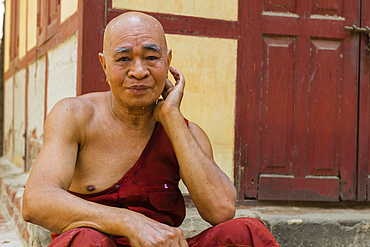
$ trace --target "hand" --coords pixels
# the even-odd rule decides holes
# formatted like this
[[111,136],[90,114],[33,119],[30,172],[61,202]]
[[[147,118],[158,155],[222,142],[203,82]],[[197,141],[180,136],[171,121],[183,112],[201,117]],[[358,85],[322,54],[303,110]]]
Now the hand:
[[166,79],[165,87],[162,93],[163,100],[158,100],[157,104],[153,112],[156,121],[160,122],[163,120],[163,116],[167,115],[173,112],[179,112],[180,106],[184,91],[185,83],[185,79],[181,72],[171,66],[170,71],[176,81],[175,87],[170,80]]
[[133,220],[134,228],[138,227],[136,232],[135,230],[135,235],[131,237],[128,237],[131,247],[153,246],[184,247],[189,247],[181,229],[163,224],[141,215],[137,215],[140,217],[134,221]]

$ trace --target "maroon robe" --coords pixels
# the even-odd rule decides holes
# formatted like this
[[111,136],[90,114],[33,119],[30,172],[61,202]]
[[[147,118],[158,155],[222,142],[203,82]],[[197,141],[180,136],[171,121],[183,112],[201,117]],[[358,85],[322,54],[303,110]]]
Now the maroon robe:
[[[75,195],[86,200],[109,206],[124,208],[140,213],[159,222],[175,227],[179,226],[185,217],[185,207],[183,198],[178,186],[180,178],[178,164],[174,150],[170,141],[162,125],[157,123],[153,133],[142,154],[134,165],[119,181],[109,188],[103,191],[92,194],[81,194],[70,192]],[[208,229],[194,238],[187,239],[190,246],[278,246],[278,244],[264,224],[260,220],[249,218],[242,218],[229,221]],[[87,246],[115,246],[119,247],[130,246],[127,238],[119,236],[107,235],[93,229],[87,228],[76,228],[68,231],[60,235],[53,233],[51,246],[65,247],[70,246],[82,247]]]

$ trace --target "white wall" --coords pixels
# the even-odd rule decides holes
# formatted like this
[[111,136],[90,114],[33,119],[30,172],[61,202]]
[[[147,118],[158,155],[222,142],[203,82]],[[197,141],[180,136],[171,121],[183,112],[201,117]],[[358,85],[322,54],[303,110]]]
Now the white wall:
[[26,86],[25,88],[26,80],[26,69],[23,69],[15,74],[14,87],[14,148],[13,161],[17,166],[22,167],[24,166],[24,160],[23,160],[25,148],[25,140],[24,136],[25,130],[25,98]]
[[4,140],[4,155],[6,155],[9,160],[12,160],[13,154],[13,83],[14,77],[10,77],[9,79],[5,81],[4,86],[4,136],[3,134]]
[[47,112],[49,113],[53,106],[60,100],[66,97],[72,97],[76,96],[77,82],[77,40],[78,36],[76,32],[67,39],[62,43],[53,49],[48,52],[48,66],[47,64],[48,72],[47,95]]
[[44,124],[45,92],[45,75],[46,63],[45,56],[42,57],[31,63],[28,68],[29,69],[28,78],[27,105],[27,134],[29,145],[29,166],[31,166],[41,149],[43,141]]

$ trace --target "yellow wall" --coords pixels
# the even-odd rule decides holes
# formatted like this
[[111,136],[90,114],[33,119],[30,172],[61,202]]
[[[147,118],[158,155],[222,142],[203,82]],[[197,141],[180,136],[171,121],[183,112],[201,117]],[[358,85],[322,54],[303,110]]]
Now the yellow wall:
[[61,23],[64,21],[76,12],[78,8],[78,0],[61,0],[61,4],[60,8],[61,14]]
[[192,16],[216,19],[230,20],[234,20],[234,21],[238,19],[238,0],[112,0],[112,8],[125,9],[129,9],[141,11],[175,14],[188,16]]
[[11,8],[11,0],[5,0],[5,28],[4,39],[5,43],[4,44],[4,71],[6,71],[9,69],[10,55],[10,32]]
[[[27,52],[36,46],[37,40],[37,0],[20,0],[19,11],[19,43],[18,58],[23,58]],[[4,71],[7,71],[9,68],[9,61],[10,39],[10,29],[11,21],[10,23],[11,13],[11,0],[6,0],[6,6],[5,29],[5,41],[4,48],[5,52],[4,56]]]
[[27,51],[28,51],[35,47],[37,43],[37,0],[27,0],[28,2],[27,24]]
[[186,79],[185,93],[181,108],[183,115],[191,121],[196,123],[205,130],[211,141],[214,153],[214,158],[216,162],[229,177],[233,180],[233,173],[234,161],[233,157],[234,151],[234,137],[236,74],[237,50],[237,41],[229,39],[221,39],[175,35],[167,35],[168,45],[173,51],[173,56],[172,65],[183,73]]
[[20,0],[19,13],[19,50],[18,57],[21,58],[26,55],[26,39],[27,41],[26,34],[26,30],[27,10],[27,0]]

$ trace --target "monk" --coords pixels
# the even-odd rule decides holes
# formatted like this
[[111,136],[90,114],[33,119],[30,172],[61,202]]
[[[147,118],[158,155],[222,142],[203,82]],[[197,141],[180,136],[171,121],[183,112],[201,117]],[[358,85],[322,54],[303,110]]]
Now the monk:
[[[257,219],[245,218],[234,219],[236,198],[236,189],[230,180],[213,161],[211,144],[204,131],[197,125],[184,119],[179,109],[185,86],[185,79],[179,71],[171,67],[172,52],[167,46],[163,28],[157,20],[143,13],[129,12],[116,17],[107,25],[104,36],[103,54],[98,54],[111,91],[83,95],[78,97],[64,99],[57,103],[47,117],[44,130],[44,145],[33,167],[25,188],[22,213],[25,220],[49,229],[53,232],[51,246],[102,246],[107,247],[140,246],[278,246],[276,241],[263,223]],[[184,200],[177,186],[181,178],[184,182],[201,217],[214,226],[197,236],[186,240],[179,227],[185,216]],[[168,71],[174,76],[175,86],[168,80]]]

